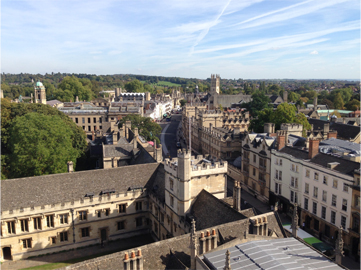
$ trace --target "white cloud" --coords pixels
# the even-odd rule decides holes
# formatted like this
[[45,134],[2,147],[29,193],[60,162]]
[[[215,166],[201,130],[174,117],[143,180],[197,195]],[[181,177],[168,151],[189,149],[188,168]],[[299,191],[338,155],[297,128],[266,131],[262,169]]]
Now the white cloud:
[[309,53],[312,55],[317,55],[318,53],[319,52],[315,50]]

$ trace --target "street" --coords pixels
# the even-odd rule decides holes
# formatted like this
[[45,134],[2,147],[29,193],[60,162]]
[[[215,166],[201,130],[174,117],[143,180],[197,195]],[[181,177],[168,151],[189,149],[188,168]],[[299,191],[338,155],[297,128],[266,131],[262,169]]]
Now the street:
[[178,127],[182,118],[182,114],[172,114],[172,117],[170,122],[166,122],[165,120],[159,123],[162,128],[162,132],[160,136],[160,140],[163,148],[163,157],[166,158],[170,156],[171,158],[176,157],[177,157],[177,150],[178,150],[176,145],[177,141],[177,133]]

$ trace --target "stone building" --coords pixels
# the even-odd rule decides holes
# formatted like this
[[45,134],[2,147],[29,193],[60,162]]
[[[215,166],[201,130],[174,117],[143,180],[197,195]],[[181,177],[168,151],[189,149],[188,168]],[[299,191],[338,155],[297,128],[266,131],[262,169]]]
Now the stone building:
[[46,104],[46,91],[44,85],[39,81],[35,84],[34,89],[35,103],[39,103]]
[[351,239],[350,238],[351,246],[351,251],[352,255],[359,259],[360,257],[360,169],[358,169],[354,171],[354,184],[349,187],[352,188],[351,216],[351,220],[350,227],[349,231]]

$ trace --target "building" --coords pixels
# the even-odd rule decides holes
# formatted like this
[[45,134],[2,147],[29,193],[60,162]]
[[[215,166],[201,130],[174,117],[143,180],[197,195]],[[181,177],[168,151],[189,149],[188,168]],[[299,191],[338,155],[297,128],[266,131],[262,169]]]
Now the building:
[[46,104],[46,91],[44,85],[39,81],[35,84],[34,89],[35,103],[39,103]]
[[344,232],[343,236],[345,243],[345,249],[351,251],[353,247],[350,238],[352,191],[349,186],[354,184],[354,170],[359,168],[359,163],[336,156],[319,152],[319,140],[310,140],[308,150],[285,145],[285,135],[279,132],[277,138],[277,148],[272,150],[271,160],[272,164],[271,169],[270,200],[271,205],[278,203],[278,208],[283,212],[291,216],[293,212],[294,203],[298,204],[301,224],[305,223],[305,229],[323,241],[334,245],[337,237],[339,227],[342,226]]

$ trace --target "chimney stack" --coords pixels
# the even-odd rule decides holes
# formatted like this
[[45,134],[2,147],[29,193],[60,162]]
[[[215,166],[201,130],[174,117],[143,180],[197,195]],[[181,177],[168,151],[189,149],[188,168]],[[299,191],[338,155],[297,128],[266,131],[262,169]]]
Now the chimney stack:
[[327,135],[327,139],[333,138],[337,139],[337,131],[330,131]]
[[278,133],[277,136],[277,149],[278,151],[285,147],[285,135]]
[[73,173],[74,172],[73,167],[73,162],[72,161],[68,161],[67,164],[68,169],[68,173]]
[[319,149],[319,140],[311,139],[310,138],[309,144],[309,148],[308,159],[312,159],[317,153],[318,155]]

